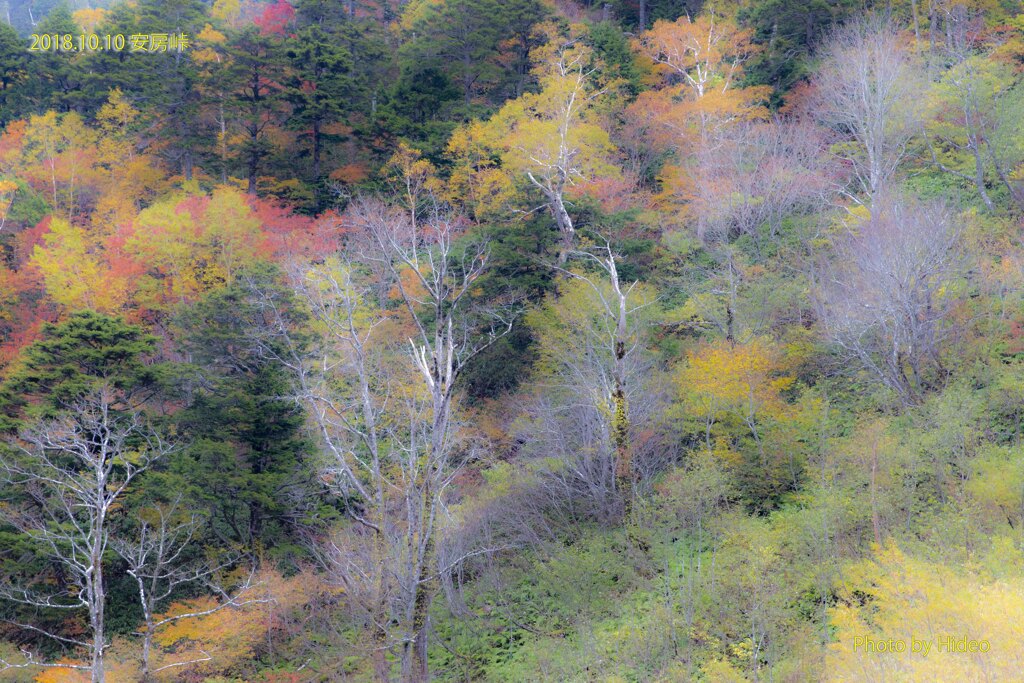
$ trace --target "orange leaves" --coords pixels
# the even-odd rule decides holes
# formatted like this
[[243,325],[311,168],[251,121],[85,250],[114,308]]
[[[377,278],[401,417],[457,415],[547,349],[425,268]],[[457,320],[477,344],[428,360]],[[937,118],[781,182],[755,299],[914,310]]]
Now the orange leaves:
[[[209,196],[175,196],[151,205],[116,230],[105,231],[54,218],[44,227],[29,261],[42,275],[44,287],[51,299],[67,310],[86,308],[108,312],[123,312],[129,309],[162,310],[231,281],[243,266],[270,252],[290,248],[303,249],[304,241],[288,239],[290,235],[305,235],[309,220],[290,216],[286,211],[263,208],[262,215],[255,214],[247,198],[235,188],[220,187]],[[273,243],[268,241],[263,218],[279,233]]]
[[[306,604],[323,589],[316,576],[305,573],[286,578],[271,571],[264,571],[258,577],[257,585],[241,600],[250,602],[236,608],[228,607],[203,616],[172,621],[155,630],[151,667],[156,681],[206,680],[208,676],[228,671],[240,674],[255,655],[257,648],[266,644],[289,625],[292,612]],[[141,645],[137,639],[114,638],[105,658],[106,680],[112,683],[133,683],[140,680],[139,653]],[[87,683],[90,679],[89,672],[67,668],[45,668],[35,678],[36,683]],[[217,607],[217,602],[209,596],[172,603],[164,613],[155,615],[157,623],[165,617],[208,610]],[[83,661],[66,658],[59,663],[83,665]]]
[[24,143],[25,135],[28,125],[26,120],[16,120],[6,125],[0,136],[0,171],[7,173],[13,172]]
[[[45,668],[33,679],[35,683],[88,683],[90,680],[89,672],[81,670],[69,668],[54,668]],[[74,665],[81,665],[81,663],[65,658],[55,663]]]
[[58,114],[52,111],[31,118],[26,122],[12,122],[0,139],[0,174],[23,179],[46,200],[55,213],[73,222],[84,222],[84,217],[90,214],[93,225],[106,229],[129,219],[144,204],[166,188],[166,176],[153,162],[149,155],[137,153],[133,136],[140,114],[116,88],[97,114],[98,126],[88,127],[77,113]]
[[739,29],[732,20],[715,16],[713,12],[700,16],[694,21],[685,16],[674,22],[658,20],[650,30],[641,34],[634,42],[634,48],[655,64],[656,70],[666,78],[681,77],[699,100],[715,88],[723,92],[733,87],[743,74],[743,64],[760,50],[753,42],[753,32],[749,29]]
[[362,182],[370,176],[370,170],[369,165],[364,162],[354,162],[342,166],[330,172],[329,177],[334,180],[347,184],[356,184]]
[[44,194],[53,207],[66,217],[73,219],[82,210],[82,194],[90,190],[97,179],[95,166],[98,138],[95,132],[86,126],[80,116],[73,111],[59,116],[56,112],[50,111],[44,114],[31,117],[23,139],[22,156],[20,162],[24,176],[33,187]]
[[[127,643],[116,637],[111,648],[107,651],[104,668],[105,680],[111,683],[133,683],[140,680],[140,673],[132,657],[124,657],[124,650]],[[53,667],[40,670],[33,680],[37,683],[89,683],[91,679],[89,670]],[[65,664],[87,665],[89,662],[77,661],[68,658],[61,658],[58,663]]]
[[[226,608],[203,616],[173,621],[156,631],[154,643],[165,651],[157,653],[157,667],[170,663],[210,657],[210,661],[196,664],[192,667],[202,672],[230,670],[253,656],[255,649],[266,642],[273,630],[278,628],[291,611],[309,601],[321,587],[316,578],[306,573],[286,578],[270,571],[264,571],[259,577],[259,583],[243,600],[252,600],[248,604],[235,608]],[[202,597],[196,599],[172,603],[165,614],[157,615],[157,622],[164,617],[208,610],[217,606],[212,597]]]
[[328,211],[316,218],[293,213],[287,205],[271,199],[248,197],[248,202],[254,216],[259,223],[263,237],[259,254],[273,259],[287,261],[297,256],[311,260],[320,258],[337,250],[342,236],[347,228],[336,212]]
[[[634,41],[634,48],[654,64],[665,80],[662,88],[643,92],[627,109],[626,118],[648,127],[655,147],[687,155],[713,148],[725,128],[736,123],[767,118],[768,112],[764,105],[771,91],[768,86],[740,87],[744,63],[757,52],[750,30],[741,30],[729,19],[709,14],[692,21],[686,16],[674,22],[660,21]],[[698,180],[682,158],[677,166],[669,164],[662,176],[666,186],[665,195],[685,200]]]

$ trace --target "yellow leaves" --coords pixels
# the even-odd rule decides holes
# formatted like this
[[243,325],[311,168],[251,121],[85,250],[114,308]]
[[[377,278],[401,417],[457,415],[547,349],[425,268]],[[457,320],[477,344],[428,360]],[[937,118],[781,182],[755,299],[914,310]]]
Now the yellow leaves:
[[[543,307],[529,311],[526,315],[526,322],[535,331],[540,354],[538,369],[542,372],[555,373],[566,359],[576,360],[589,354],[602,354],[611,355],[615,332],[615,317],[609,314],[601,300],[602,295],[606,302],[614,302],[614,295],[610,284],[604,281],[597,283],[597,289],[588,282],[576,277],[561,282],[558,297],[548,296]],[[629,309],[638,309],[632,315],[632,326],[638,327],[655,314],[654,307],[642,305],[656,300],[656,293],[649,286],[639,285],[632,289],[627,300]],[[602,405],[605,401],[603,396],[595,405]]]
[[221,22],[230,26],[237,22],[241,14],[241,5],[240,0],[216,0],[210,10],[211,17]]
[[447,146],[447,154],[454,162],[448,182],[442,190],[442,197],[452,203],[462,203],[471,208],[478,219],[498,214],[511,203],[516,191],[514,177],[499,165],[500,127],[477,121],[473,121],[453,131]]
[[[992,580],[978,574],[928,562],[907,555],[891,541],[871,558],[847,566],[839,590],[839,603],[829,611],[829,620],[835,631],[833,641],[828,650],[828,681],[892,680],[907,681],[979,681],[978,672],[985,671],[990,680],[1015,680],[1020,672],[1019,644],[1024,636],[1024,579]],[[988,653],[958,653],[939,649],[947,636],[989,641],[990,649]],[[903,640],[907,645],[905,653],[866,652],[863,646],[855,647],[855,637],[877,640]],[[911,638],[930,643],[930,652],[911,652]]]
[[222,62],[222,56],[217,47],[222,46],[228,41],[225,34],[213,28],[210,24],[206,24],[204,28],[196,35],[196,45],[189,53],[193,61],[200,66],[210,66]]
[[996,517],[1017,520],[1021,519],[1021,511],[1024,504],[1024,459],[1018,449],[990,446],[971,465],[974,471],[966,486],[967,492],[985,507],[994,509]]
[[732,346],[721,342],[709,345],[691,355],[688,361],[677,373],[677,384],[687,403],[698,412],[711,420],[716,421],[731,413],[752,417],[762,413],[779,418],[788,408],[781,394],[791,387],[795,380],[790,376],[779,376],[777,372],[781,358],[775,346],[763,339],[755,339],[746,344]]
[[409,146],[405,142],[401,142],[397,150],[382,169],[382,175],[390,180],[395,187],[399,190],[408,209],[415,211],[423,195],[430,194],[439,195],[442,190],[442,184],[432,163],[422,157],[421,152]]
[[[152,279],[164,281],[163,287],[169,295],[180,300],[187,299],[230,281],[240,266],[257,255],[262,239],[259,220],[254,216],[242,192],[234,187],[223,186],[216,188],[210,198],[177,196],[152,205],[138,214],[131,234],[125,242],[125,250],[150,268]],[[149,305],[160,306],[160,293],[151,288],[151,296],[157,298]]]
[[213,28],[210,24],[206,24],[202,30],[197,35],[197,39],[205,43],[220,44],[226,43],[227,39],[225,34]]
[[[81,670],[69,668],[48,668],[40,671],[33,679],[35,683],[88,683],[90,676],[88,672]],[[67,664],[82,665],[83,663],[64,658],[56,662],[60,664]]]
[[50,158],[60,152],[73,147],[81,148],[88,147],[94,140],[95,135],[85,125],[80,115],[75,112],[71,112],[61,115],[52,110],[40,115],[31,115],[25,135],[25,156],[37,160]]
[[90,220],[95,227],[105,231],[124,223],[144,204],[166,187],[166,176],[147,154],[137,152],[132,135],[139,121],[140,113],[119,89],[114,89],[98,112],[96,127],[88,127],[77,113],[58,114],[52,111],[30,118],[24,134],[18,158],[10,158],[10,171],[44,195],[57,214],[74,222],[84,222],[84,214],[91,212]]
[[365,292],[354,284],[350,266],[336,257],[327,257],[323,263],[314,265],[306,272],[303,279],[309,299],[315,311],[311,324],[314,329],[329,339],[339,342],[333,351],[340,357],[350,353],[354,344],[373,346],[399,341],[404,354],[406,341],[412,330],[396,329],[391,318],[379,308],[371,297],[365,296]]
[[94,33],[99,25],[106,17],[108,10],[101,8],[83,8],[73,12],[72,17],[75,23],[85,34]]
[[741,671],[737,669],[728,661],[724,659],[714,659],[702,665],[701,670],[702,680],[711,683],[744,683],[749,680],[745,677]]
[[115,88],[110,93],[107,101],[100,109],[96,117],[101,129],[108,133],[124,133],[132,123],[136,121],[139,116],[139,112],[125,97],[123,93],[119,88]]
[[9,211],[14,201],[18,188],[17,182],[0,177],[0,230],[4,225]]
[[126,303],[129,293],[129,283],[121,279],[111,277],[100,253],[98,245],[99,240],[85,229],[60,218],[54,218],[43,238],[45,244],[36,246],[30,261],[42,273],[47,294],[57,303],[67,310],[90,309],[105,312],[116,312]]
[[191,213],[177,210],[177,200],[173,198],[148,207],[140,213],[134,223],[134,231],[125,244],[126,250],[153,268],[165,271],[174,279],[170,284],[172,293],[182,298],[200,290],[189,264],[196,241],[196,228]]
[[529,181],[543,188],[545,193],[558,195],[577,184],[603,177],[618,177],[621,171],[610,161],[615,148],[602,124],[604,102],[608,97],[608,88],[599,88],[591,50],[579,39],[580,27],[570,27],[569,36],[560,36],[553,26],[544,26],[549,40],[530,54],[541,90],[508,102],[487,123],[472,123],[456,132],[449,144],[448,153],[456,159],[452,190],[461,194],[482,214],[493,213],[509,201],[516,185]]
[[82,184],[97,177],[92,163],[98,139],[96,132],[87,127],[78,113],[72,112],[61,115],[49,110],[44,114],[30,117],[29,124],[25,132],[22,163],[24,176],[37,188],[45,191],[51,204],[69,218],[73,219],[78,209]]
[[413,31],[417,25],[425,21],[429,21],[431,14],[442,8],[444,4],[444,0],[413,0],[406,5],[401,15],[399,27],[402,31],[409,32]]
[[615,149],[608,134],[597,122],[594,116],[592,94],[587,92],[586,76],[580,72],[551,74],[544,81],[545,89],[538,93],[527,94],[505,106],[492,120],[505,134],[499,138],[499,147],[504,150],[503,164],[514,172],[524,174],[528,172],[545,177],[560,173],[572,185],[577,179],[618,175],[618,169],[608,160]]
[[234,188],[222,187],[215,189],[206,208],[204,220],[205,237],[208,245],[213,252],[223,273],[217,276],[230,281],[240,265],[254,257],[257,251],[257,243],[260,239],[260,221],[252,213],[243,193]]

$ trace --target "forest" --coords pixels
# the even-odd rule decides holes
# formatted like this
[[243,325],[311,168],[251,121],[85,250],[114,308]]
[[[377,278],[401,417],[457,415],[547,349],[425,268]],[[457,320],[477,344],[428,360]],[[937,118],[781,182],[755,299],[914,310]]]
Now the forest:
[[0,683],[625,682],[1024,681],[1024,2],[1007,0],[0,0]]

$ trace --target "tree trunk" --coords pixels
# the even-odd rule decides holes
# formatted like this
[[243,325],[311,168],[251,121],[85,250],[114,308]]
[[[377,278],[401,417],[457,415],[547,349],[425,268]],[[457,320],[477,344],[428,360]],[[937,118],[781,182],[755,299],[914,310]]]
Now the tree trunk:
[[147,683],[152,680],[149,671],[152,644],[153,632],[152,619],[148,616],[146,622],[146,632],[144,636],[143,647],[141,677],[142,683]]
[[193,179],[194,165],[193,157],[191,149],[186,148],[183,153],[182,162],[182,168],[185,181],[190,181]]
[[627,518],[631,510],[633,491],[633,473],[629,435],[629,408],[625,391],[626,320],[625,297],[620,295],[620,314],[616,330],[613,401],[613,436],[616,453],[616,476],[619,489],[623,497],[625,514]]
[[920,26],[918,9],[917,0],[911,0],[911,6],[915,39],[915,54],[920,50]]
[[[91,667],[91,683],[104,683],[105,679],[104,666],[104,654],[105,644],[104,619],[105,595],[103,581],[102,552],[102,545],[101,541],[103,524],[101,520],[97,524],[97,535],[90,558],[92,574],[89,587],[90,619],[93,630],[93,647]],[[102,498],[105,493],[101,490],[98,495]]]
[[875,543],[880,547],[882,542],[880,524],[880,518],[877,506],[876,495],[876,477],[878,462],[878,446],[877,439],[872,448],[872,456],[870,476],[870,492],[872,512],[872,523]]
[[[374,610],[373,637],[374,649],[371,655],[371,659],[375,678],[380,683],[387,683],[391,680],[390,671],[390,665],[387,659],[389,640],[388,632],[386,626],[389,619],[386,592],[386,573],[387,541],[383,533],[384,523],[380,517],[374,521],[378,524],[378,529],[375,533],[375,563],[378,571]],[[372,450],[376,454],[376,444],[375,431],[371,431],[373,442]],[[373,420],[372,413],[368,412],[369,420]],[[364,398],[368,396],[364,384]],[[377,475],[378,487],[381,477]],[[382,496],[378,495],[378,500],[382,500]]]
[[258,157],[255,151],[250,154],[248,166],[248,175],[247,193],[251,195],[257,195],[257,179]]
[[409,674],[408,683],[427,683],[429,679],[428,644],[429,634],[429,611],[435,592],[436,579],[431,577],[435,553],[433,534],[427,539],[418,579],[419,585],[414,606],[413,619],[413,626],[414,638],[412,645],[412,666]]
[[104,628],[104,616],[105,600],[103,566],[103,551],[105,544],[105,513],[107,509],[107,496],[108,475],[106,454],[101,447],[100,452],[93,455],[96,480],[95,498],[93,502],[95,506],[95,516],[91,522],[92,536],[90,550],[90,567],[86,574],[85,579],[93,637],[91,672],[91,683],[105,683],[104,662],[105,637]]
[[559,251],[558,262],[562,264],[566,263],[568,256],[568,252],[572,249],[575,231],[572,220],[567,211],[561,194],[556,192],[550,195],[551,203],[551,210],[554,217],[560,233],[562,242]]
[[984,171],[984,167],[980,151],[978,147],[977,140],[971,143],[972,152],[975,159],[975,168],[974,181],[980,196],[989,212],[994,211],[994,205],[985,187]]

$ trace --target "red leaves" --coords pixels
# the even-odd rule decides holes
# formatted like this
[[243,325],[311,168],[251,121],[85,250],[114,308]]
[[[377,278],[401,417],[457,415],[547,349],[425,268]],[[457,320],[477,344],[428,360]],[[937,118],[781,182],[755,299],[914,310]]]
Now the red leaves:
[[287,27],[293,20],[295,15],[294,7],[286,0],[278,0],[274,4],[268,5],[264,10],[262,14],[254,20],[254,24],[260,29],[261,35],[284,35]]

